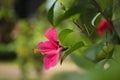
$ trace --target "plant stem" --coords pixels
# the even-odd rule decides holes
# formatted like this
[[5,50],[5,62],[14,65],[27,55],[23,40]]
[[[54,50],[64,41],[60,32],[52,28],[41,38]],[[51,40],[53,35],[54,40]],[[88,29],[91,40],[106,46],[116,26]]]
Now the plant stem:
[[102,9],[96,1],[97,0],[92,0],[95,7],[96,7],[97,11],[101,13],[101,14],[108,22],[113,30],[115,30],[113,26],[113,24],[110,18],[109,20],[107,16],[106,18],[106,16],[103,12]]
[[73,21],[74,24],[82,31],[83,31],[82,28],[77,22]]
[[[119,35],[118,35],[116,30],[111,19],[110,19],[103,13],[102,9],[98,3],[97,4],[96,0],[91,0],[93,1],[93,5],[94,5],[98,12],[100,12],[102,16],[106,19],[111,27],[111,29],[112,29],[110,33],[114,34],[113,35],[117,34],[119,41],[120,39]],[[119,42],[118,43],[119,45]]]
[[103,12],[101,8],[97,2],[95,1],[97,0],[92,0],[94,5],[97,9],[97,11],[101,13],[102,14],[105,19],[106,17]]

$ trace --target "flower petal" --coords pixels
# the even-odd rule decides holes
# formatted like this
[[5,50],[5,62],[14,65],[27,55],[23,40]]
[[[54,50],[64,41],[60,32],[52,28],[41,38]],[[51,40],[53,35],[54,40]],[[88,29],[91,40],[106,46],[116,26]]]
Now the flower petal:
[[58,62],[59,56],[59,54],[53,54],[51,55],[46,55],[44,58],[44,67],[46,70],[50,69],[50,68],[55,66]]
[[46,32],[45,31],[45,35],[50,41],[54,41],[57,42],[58,40],[58,33],[56,29],[54,28],[48,28]]
[[40,49],[40,52],[43,54],[51,54],[56,52],[58,48],[55,46],[54,45],[51,41],[47,41],[45,42],[40,42],[38,45],[38,49]]

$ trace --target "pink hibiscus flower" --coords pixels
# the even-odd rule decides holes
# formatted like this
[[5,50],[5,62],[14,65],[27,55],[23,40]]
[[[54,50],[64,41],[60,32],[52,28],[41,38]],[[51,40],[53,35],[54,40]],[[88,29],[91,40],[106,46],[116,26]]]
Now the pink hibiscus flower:
[[38,45],[38,49],[33,50],[36,52],[39,52],[44,55],[45,55],[44,60],[43,59],[44,63],[44,67],[46,70],[50,69],[50,68],[55,66],[58,62],[58,60],[63,48],[61,47],[58,41],[58,33],[56,29],[54,28],[48,28],[46,32],[45,31],[45,35],[48,39],[48,41],[42,42],[41,41]]

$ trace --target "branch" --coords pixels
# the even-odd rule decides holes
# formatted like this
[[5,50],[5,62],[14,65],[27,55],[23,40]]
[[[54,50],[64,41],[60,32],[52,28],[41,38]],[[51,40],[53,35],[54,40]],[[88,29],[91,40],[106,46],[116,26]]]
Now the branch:
[[101,13],[101,14],[108,22],[113,30],[115,30],[113,26],[113,24],[111,20],[109,19],[107,18],[109,17],[106,17],[102,10],[102,8],[100,6],[96,1],[97,0],[92,0],[95,7],[96,7],[97,11]]

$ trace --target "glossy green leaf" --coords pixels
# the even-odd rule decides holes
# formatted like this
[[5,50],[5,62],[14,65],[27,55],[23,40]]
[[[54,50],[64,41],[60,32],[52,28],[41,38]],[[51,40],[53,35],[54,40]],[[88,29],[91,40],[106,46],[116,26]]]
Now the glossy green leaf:
[[[96,0],[96,1],[100,7],[102,12],[104,13],[104,16],[110,19],[112,18],[112,13],[113,15],[112,11],[113,7],[112,9],[113,5],[113,0],[106,0],[102,1],[100,0]],[[99,11],[101,10],[97,7],[95,8],[100,10]]]
[[79,42],[74,45],[69,49],[65,52],[61,59],[61,64],[65,58],[74,51],[84,46],[84,43],[81,41]]
[[60,43],[63,43],[66,37],[72,32],[74,31],[70,29],[66,29],[62,30],[59,34],[58,38],[59,38]]
[[103,16],[99,13],[97,13],[93,18],[91,22],[92,25],[95,26],[99,23],[102,17]]
[[105,58],[105,54],[107,53],[104,53],[103,49],[107,46],[103,43],[99,43],[99,44],[90,45],[84,52],[84,55],[89,59],[94,62],[98,62],[100,60]]
[[[81,41],[83,41],[86,45],[91,43],[91,42],[85,35],[80,32],[76,31],[72,31],[74,32],[70,32],[68,35],[67,37],[66,35],[66,39],[65,37],[61,44],[63,47],[71,47],[77,43]],[[62,36],[62,35],[61,34],[61,36]]]
[[[69,3],[69,0],[67,4],[69,4],[70,2],[71,6],[70,4],[68,8],[66,5],[66,4],[63,3],[67,1],[58,1],[58,3],[62,3],[61,7],[62,8],[58,8],[58,6],[54,6],[58,9],[56,11],[54,14],[56,15],[54,20],[56,25],[57,25],[63,21],[64,20],[74,16],[77,14],[78,15],[78,14],[81,15],[81,19],[84,25],[85,24],[92,24],[90,23],[92,19],[95,15],[96,14],[96,10],[92,3],[90,2],[92,1],[86,0],[74,0],[70,1]],[[64,5],[64,11],[63,13],[61,10]],[[61,11],[62,12],[58,12],[60,13],[56,12],[59,11]],[[76,17],[78,18],[79,16]]]
[[96,63],[96,68],[99,69],[104,69],[104,66],[107,61],[107,59],[104,59]]
[[75,6],[74,8],[74,6],[69,9],[70,10],[65,11],[65,13],[60,16],[57,16],[56,20],[55,18],[56,24],[56,25],[60,24],[63,20],[67,19],[76,14],[79,12],[78,9],[74,9],[78,7]]
[[113,21],[114,27],[118,37],[120,38],[120,19]]
[[97,0],[95,1],[99,4],[103,11],[109,6],[113,4],[113,0]]
[[113,55],[113,58],[118,61],[120,61],[120,45],[117,45],[115,48]]
[[79,19],[80,15],[79,13],[76,14],[70,17],[71,20],[75,20]]
[[113,22],[115,30],[117,34],[117,37],[118,35],[120,39],[120,0],[114,0],[113,11]]
[[113,3],[114,3],[113,6],[113,17],[112,17],[114,21],[119,20],[120,20],[120,13],[119,15],[120,11],[120,0],[114,0]]
[[86,27],[88,27],[89,30],[89,27],[93,27],[92,26],[91,22],[94,17],[97,13],[96,9],[94,7],[92,8],[84,8],[86,9],[81,12],[80,20],[83,26],[84,26],[85,23]]
[[113,11],[112,13],[113,9],[113,5],[112,4],[108,6],[107,7],[104,11],[104,15],[109,19],[111,20],[113,15]]
[[51,24],[54,25],[54,8],[57,1],[57,0],[53,3],[53,4],[49,10],[47,14],[48,19]]
[[80,80],[81,77],[79,72],[73,71],[62,71],[58,73],[57,73],[54,75],[53,75],[52,79],[49,80]]
[[87,70],[92,69],[95,67],[95,64],[91,62],[91,61],[87,59],[83,56],[82,55],[72,54],[71,57],[72,59],[79,67]]

